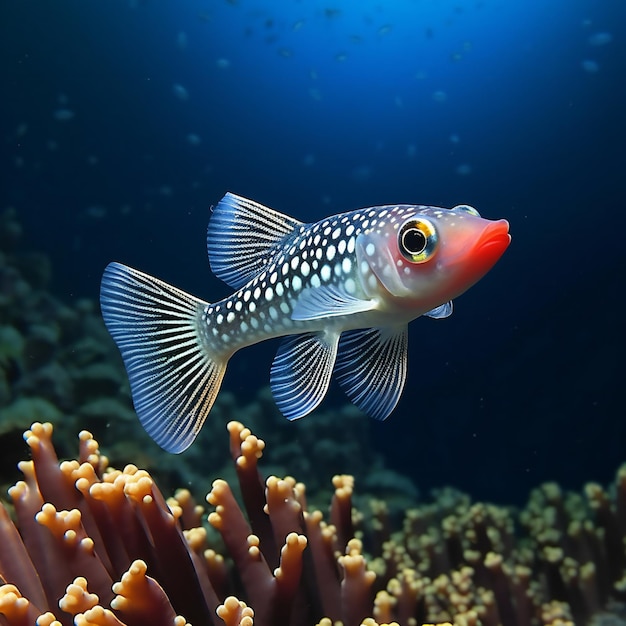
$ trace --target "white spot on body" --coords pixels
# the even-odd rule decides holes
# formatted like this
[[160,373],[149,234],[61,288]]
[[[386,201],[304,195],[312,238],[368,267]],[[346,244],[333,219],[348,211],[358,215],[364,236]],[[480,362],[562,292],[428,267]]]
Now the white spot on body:
[[325,282],[329,281],[331,277],[331,270],[330,266],[326,265],[323,265],[320,271],[320,275],[321,279]]

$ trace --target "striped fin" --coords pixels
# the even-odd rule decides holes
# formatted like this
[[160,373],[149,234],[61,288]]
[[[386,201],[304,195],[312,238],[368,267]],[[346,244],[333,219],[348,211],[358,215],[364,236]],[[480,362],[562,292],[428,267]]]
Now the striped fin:
[[316,288],[307,288],[299,295],[293,308],[291,320],[306,321],[326,318],[343,315],[347,316],[375,309],[378,303],[374,300],[365,300],[354,296],[348,293],[343,286],[326,285]]
[[181,453],[193,442],[208,415],[219,390],[226,366],[218,357],[209,353],[200,336],[203,311],[207,303],[144,273],[118,263],[111,263],[106,268],[102,279],[100,299],[103,318],[122,355],[129,378],[134,406],[142,425],[151,437],[168,452]]
[[452,300],[442,304],[423,314],[428,317],[435,319],[442,319],[447,317],[451,315],[453,311],[453,304]]
[[228,192],[214,209],[209,223],[207,235],[207,250],[212,271],[221,279],[234,289],[238,289],[259,273],[272,257],[275,248],[285,237],[301,226],[302,222],[255,202]]
[[406,325],[400,328],[374,328],[342,332],[339,343],[336,371],[338,381],[352,402],[362,410],[375,419],[384,420],[392,412],[400,398],[406,380],[407,362],[408,330]]
[[305,333],[285,338],[282,342],[271,367],[270,382],[276,404],[287,419],[294,420],[303,417],[312,411],[320,404],[327,392],[337,352],[338,336],[329,337],[324,333]]

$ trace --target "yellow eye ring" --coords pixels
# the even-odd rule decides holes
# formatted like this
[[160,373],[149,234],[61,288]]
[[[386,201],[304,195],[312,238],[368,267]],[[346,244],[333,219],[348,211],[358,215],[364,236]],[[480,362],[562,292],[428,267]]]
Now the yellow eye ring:
[[438,243],[438,237],[437,232],[433,224],[428,220],[421,218],[411,218],[400,227],[398,234],[398,246],[400,251],[404,258],[413,263],[422,263],[428,261],[434,253]]

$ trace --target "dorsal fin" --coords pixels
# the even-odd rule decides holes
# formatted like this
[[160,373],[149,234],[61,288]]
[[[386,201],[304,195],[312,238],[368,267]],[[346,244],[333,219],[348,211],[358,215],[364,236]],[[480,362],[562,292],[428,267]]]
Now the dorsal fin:
[[304,223],[272,209],[229,192],[215,207],[209,223],[207,235],[207,249],[212,272],[234,289],[238,289],[259,273],[272,257],[275,249],[282,240]]

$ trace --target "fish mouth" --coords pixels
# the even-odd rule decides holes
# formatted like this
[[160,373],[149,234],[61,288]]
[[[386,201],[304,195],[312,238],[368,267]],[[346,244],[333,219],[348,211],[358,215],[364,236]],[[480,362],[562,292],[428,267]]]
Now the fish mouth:
[[489,262],[494,263],[504,252],[512,240],[509,231],[509,224],[507,220],[502,219],[490,223],[484,231],[475,246],[475,253],[485,262]]

